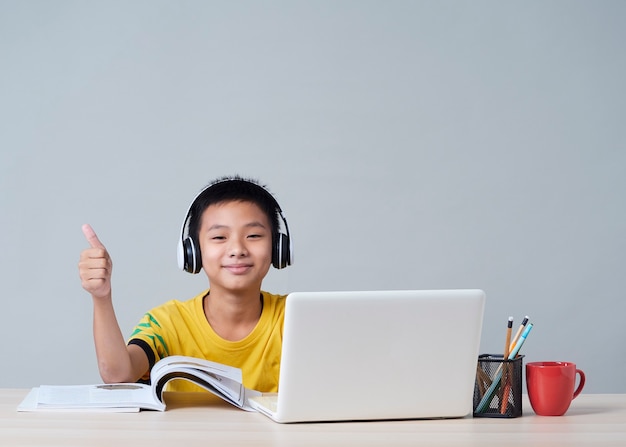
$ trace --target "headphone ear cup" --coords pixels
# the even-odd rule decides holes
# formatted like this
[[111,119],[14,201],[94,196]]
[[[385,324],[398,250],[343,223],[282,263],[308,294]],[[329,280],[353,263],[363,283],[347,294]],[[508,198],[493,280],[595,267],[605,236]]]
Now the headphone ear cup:
[[185,257],[185,251],[184,246],[183,239],[179,239],[179,241],[177,247],[177,261],[178,267],[179,269],[184,271],[185,269],[186,262]]
[[286,267],[291,264],[291,250],[289,236],[283,233],[280,233],[277,238],[277,242],[274,247],[273,257],[272,262],[273,266],[278,269],[282,269]]
[[182,242],[183,265],[183,269],[188,272],[193,274],[197,274],[200,270],[202,266],[200,253],[195,244],[192,238],[186,237]]

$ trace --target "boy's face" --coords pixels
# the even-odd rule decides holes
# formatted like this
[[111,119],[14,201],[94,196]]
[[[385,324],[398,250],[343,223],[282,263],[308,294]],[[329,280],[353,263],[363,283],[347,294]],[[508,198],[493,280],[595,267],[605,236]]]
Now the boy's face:
[[272,256],[272,233],[269,218],[255,203],[243,201],[230,201],[211,205],[203,212],[198,236],[202,259],[202,266],[209,279],[210,285],[212,290],[220,289],[231,292],[259,291],[263,279],[270,268]]

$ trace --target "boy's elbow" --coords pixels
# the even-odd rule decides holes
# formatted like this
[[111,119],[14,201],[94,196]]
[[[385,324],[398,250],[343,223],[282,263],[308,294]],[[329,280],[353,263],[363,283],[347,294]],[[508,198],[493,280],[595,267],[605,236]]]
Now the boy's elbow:
[[99,370],[102,381],[107,384],[115,383],[119,383],[136,382],[136,379],[131,377],[129,373],[119,368],[111,368],[109,364],[103,363],[99,363]]

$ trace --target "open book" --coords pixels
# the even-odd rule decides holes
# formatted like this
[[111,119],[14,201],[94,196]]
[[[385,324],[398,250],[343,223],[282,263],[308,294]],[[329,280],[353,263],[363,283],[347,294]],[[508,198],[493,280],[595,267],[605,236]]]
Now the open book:
[[18,411],[67,410],[81,411],[88,410],[125,412],[138,411],[142,409],[164,411],[166,407],[162,397],[167,382],[177,379],[187,380],[203,388],[235,406],[248,411],[254,411],[248,403],[250,397],[262,395],[260,392],[245,388],[242,383],[242,373],[240,369],[201,359],[183,356],[169,356],[156,363],[150,373],[151,385],[135,383],[58,386],[42,386],[32,389],[25,399],[18,407]]

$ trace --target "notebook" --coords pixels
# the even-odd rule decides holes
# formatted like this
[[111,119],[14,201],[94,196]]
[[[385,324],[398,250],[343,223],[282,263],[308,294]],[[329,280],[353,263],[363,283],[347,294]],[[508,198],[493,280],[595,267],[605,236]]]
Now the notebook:
[[389,291],[298,292],[289,294],[286,303],[278,393],[252,398],[249,403],[258,411],[279,423],[298,422],[435,418],[458,418],[472,413],[473,395],[485,300],[485,293],[480,290],[404,290]]

